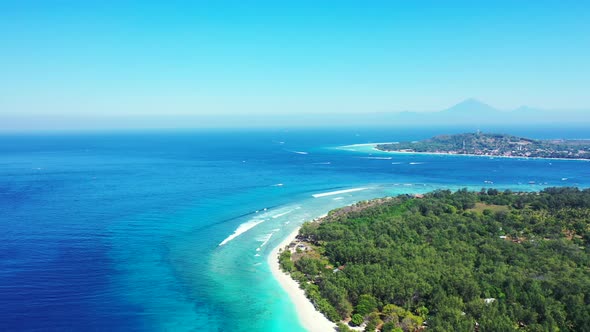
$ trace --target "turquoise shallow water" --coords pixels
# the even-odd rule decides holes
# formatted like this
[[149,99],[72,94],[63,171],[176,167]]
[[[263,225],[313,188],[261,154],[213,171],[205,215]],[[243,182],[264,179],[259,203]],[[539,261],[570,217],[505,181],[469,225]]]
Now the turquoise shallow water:
[[[588,187],[590,183],[590,162],[419,155],[389,155],[361,148],[337,149],[346,144],[420,139],[439,133],[441,129],[415,130],[373,129],[310,131],[211,131],[5,135],[0,137],[0,260],[0,329],[5,330],[35,330],[244,331],[301,331],[293,306],[270,274],[266,259],[271,249],[302,222],[354,201],[387,195],[424,192],[439,188],[482,188],[488,180],[497,188],[537,190],[545,186],[572,185]],[[584,137],[585,132],[528,129],[512,133],[539,137]],[[366,190],[316,197],[312,195],[362,187]]]

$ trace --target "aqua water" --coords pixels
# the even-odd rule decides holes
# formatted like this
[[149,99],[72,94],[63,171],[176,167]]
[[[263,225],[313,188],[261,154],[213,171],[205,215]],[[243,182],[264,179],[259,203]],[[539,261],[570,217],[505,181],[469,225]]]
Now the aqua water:
[[[341,148],[351,144],[422,139],[440,133],[441,129],[418,130],[365,128],[332,130],[176,131],[12,134],[0,136],[0,329],[14,331],[100,330],[121,331],[301,331],[293,305],[271,275],[266,261],[270,250],[297,226],[330,210],[360,200],[388,195],[425,192],[439,188],[486,187],[521,190],[538,190],[546,186],[590,186],[590,163],[585,161],[386,154],[361,146]],[[585,130],[519,129],[512,133],[538,138],[555,137],[585,138]],[[337,194],[355,188],[362,190]]]

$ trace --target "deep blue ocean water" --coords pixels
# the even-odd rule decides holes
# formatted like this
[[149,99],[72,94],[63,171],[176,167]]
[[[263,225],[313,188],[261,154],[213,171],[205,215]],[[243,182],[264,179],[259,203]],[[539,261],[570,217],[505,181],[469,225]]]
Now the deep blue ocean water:
[[[332,209],[358,200],[402,193],[418,193],[440,188],[480,188],[493,186],[500,189],[538,190],[547,186],[590,186],[590,163],[585,161],[538,160],[453,156],[386,154],[361,146],[341,148],[351,144],[423,139],[436,134],[461,132],[458,128],[408,129],[365,129],[231,131],[172,131],[6,134],[0,136],[0,330],[13,331],[89,330],[96,331],[301,331],[293,306],[270,274],[266,260],[270,250],[297,226]],[[588,138],[585,129],[511,129],[509,133],[538,138]],[[367,188],[361,191],[316,197],[312,196],[352,188]]]

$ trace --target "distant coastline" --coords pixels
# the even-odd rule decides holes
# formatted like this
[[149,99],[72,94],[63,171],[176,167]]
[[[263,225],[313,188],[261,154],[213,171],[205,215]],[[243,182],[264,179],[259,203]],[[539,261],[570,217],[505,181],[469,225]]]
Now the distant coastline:
[[525,157],[515,156],[489,155],[467,154],[463,154],[444,152],[425,152],[393,151],[381,150],[374,144],[369,144],[372,146],[372,150],[385,153],[397,154],[406,155],[431,155],[446,156],[469,157],[478,157],[491,159],[492,158],[522,159],[533,160],[550,160],[573,161],[579,161],[590,162],[590,157],[589,159],[581,158],[559,158],[537,157]]
[[373,144],[374,149],[385,152],[408,153],[418,153],[491,157],[550,159],[565,160],[590,160],[590,141],[584,140],[537,140],[502,134],[487,134],[478,132],[450,135],[442,135],[419,141],[390,143],[380,143]]

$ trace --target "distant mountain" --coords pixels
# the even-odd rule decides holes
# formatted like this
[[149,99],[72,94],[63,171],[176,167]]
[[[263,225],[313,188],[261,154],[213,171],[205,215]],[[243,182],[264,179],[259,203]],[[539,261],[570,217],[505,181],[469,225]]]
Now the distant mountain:
[[484,122],[487,123],[494,122],[503,117],[503,112],[489,105],[474,99],[468,99],[453,106],[438,112],[403,112],[392,115],[393,119],[399,123],[421,125],[429,125],[440,124],[444,125],[455,124],[471,124],[478,125]]
[[590,124],[590,110],[544,110],[526,106],[522,106],[513,110],[500,110],[478,100],[471,98],[443,110],[435,112],[404,112],[392,114],[387,116],[388,120],[395,122],[396,124],[415,125],[472,125],[476,126],[493,125],[521,125],[542,124],[546,125],[553,124]]
[[472,98],[470,98],[455,105],[449,108],[439,112],[439,113],[443,114],[464,115],[493,115],[491,114],[497,115],[500,111],[487,104]]
[[475,99],[467,99],[446,109],[430,112],[376,112],[340,113],[334,112],[321,114],[309,113],[292,114],[244,113],[228,115],[195,115],[113,116],[98,116],[92,117],[84,115],[72,116],[57,116],[39,115],[35,116],[7,115],[0,115],[0,132],[31,130],[62,130],[111,129],[181,128],[257,128],[365,126],[414,127],[458,126],[484,130],[506,126],[563,126],[567,125],[588,126],[590,131],[590,109],[573,111],[563,110],[545,110],[527,106],[522,106],[512,110],[501,110]]

